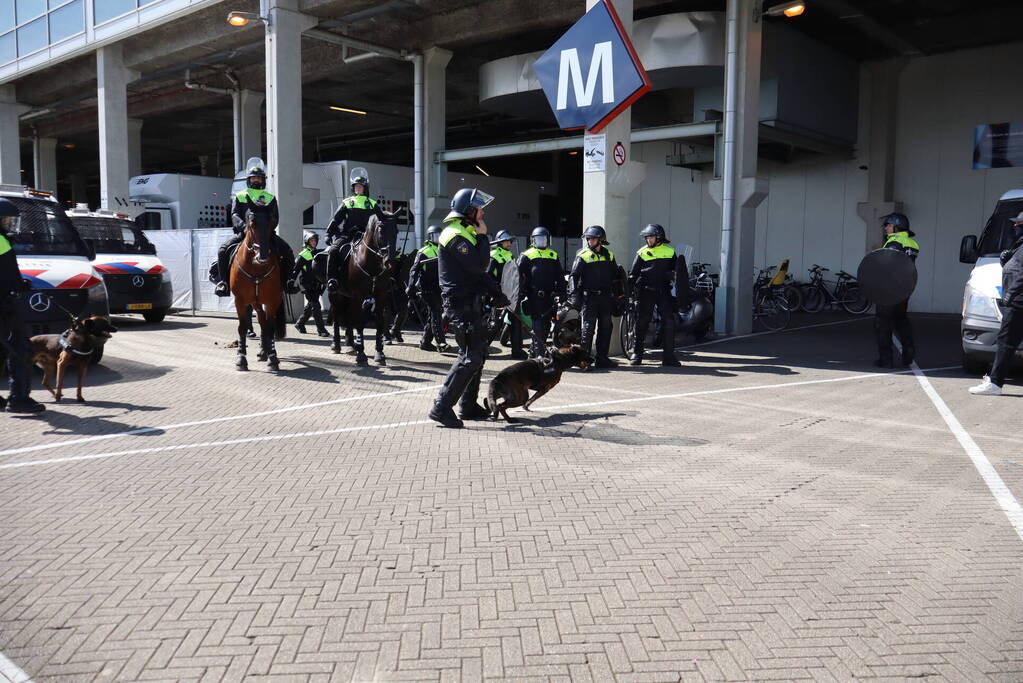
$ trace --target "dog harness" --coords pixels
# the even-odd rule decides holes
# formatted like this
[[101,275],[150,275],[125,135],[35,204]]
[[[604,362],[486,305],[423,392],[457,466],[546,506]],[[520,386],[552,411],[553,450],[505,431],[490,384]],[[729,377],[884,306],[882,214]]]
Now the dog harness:
[[74,354],[82,356],[90,356],[94,351],[94,347],[87,350],[76,349],[72,346],[70,340],[70,336],[73,331],[69,329],[62,333],[59,342],[61,348]]

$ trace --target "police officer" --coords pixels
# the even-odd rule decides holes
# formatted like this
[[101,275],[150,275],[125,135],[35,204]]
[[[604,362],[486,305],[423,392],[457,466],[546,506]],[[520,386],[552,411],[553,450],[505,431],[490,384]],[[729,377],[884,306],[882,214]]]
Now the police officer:
[[489,292],[494,298],[494,306],[506,306],[508,301],[487,271],[488,253],[487,227],[483,220],[484,208],[493,201],[493,196],[474,188],[462,188],[454,196],[439,242],[439,276],[445,317],[455,334],[459,352],[427,417],[446,427],[459,428],[464,425],[451,408],[459,402],[461,419],[486,419],[490,415],[477,402],[482,369],[488,353],[488,336],[482,317],[481,297]]
[[[220,246],[218,253],[218,283],[214,291],[217,296],[225,297],[230,295],[229,285],[230,269],[229,255],[231,248],[243,241],[246,225],[246,213],[251,206],[268,207],[272,222],[277,224],[279,220],[279,212],[277,200],[273,194],[265,190],[266,184],[266,172],[260,165],[253,165],[248,171],[247,188],[233,197],[231,213],[233,228],[235,235]],[[273,237],[276,251],[280,255],[282,272],[291,273],[295,257],[294,253],[290,246],[275,233]],[[297,291],[294,282],[294,277],[288,277],[284,288],[289,292]]]
[[391,315],[391,323],[384,336],[388,345],[393,342],[404,343],[402,332],[408,314],[409,299],[406,286],[410,273],[411,264],[414,257],[412,254],[405,254],[399,249],[391,257],[388,262],[389,273],[392,280],[392,285],[390,292],[388,311]]
[[10,384],[9,399],[0,398],[0,409],[13,413],[39,413],[44,411],[45,407],[30,397],[31,371],[29,335],[18,308],[22,293],[32,288],[22,277],[10,236],[19,213],[15,204],[6,199],[0,199],[0,346],[4,347],[0,351],[6,353]]
[[[448,347],[446,343],[443,329],[441,295],[438,268],[438,244],[441,234],[440,227],[431,224],[427,230],[424,244],[417,252],[410,271],[407,290],[409,297],[417,296],[427,310],[427,318],[424,322],[424,332],[419,348],[426,351],[447,351]],[[432,344],[435,339],[438,345]]]
[[311,317],[316,325],[318,336],[323,337],[330,337],[323,322],[320,299],[325,288],[316,277],[313,269],[314,257],[323,251],[318,248],[318,234],[313,231],[305,231],[303,235],[304,245],[295,262],[294,271],[294,276],[298,278],[306,300],[306,304],[300,318],[295,324],[296,329],[302,334],[306,333],[305,324]]
[[676,276],[677,258],[674,248],[670,244],[661,225],[649,223],[639,234],[645,239],[646,245],[638,250],[629,274],[630,287],[637,305],[637,313],[635,327],[635,348],[630,364],[634,366],[641,365],[644,352],[644,341],[656,306],[661,317],[662,366],[679,368],[680,364],[674,353],[674,331],[676,311],[676,303],[670,291]]
[[[911,326],[907,314],[908,300],[892,305],[876,305],[875,328],[878,350],[878,358],[874,364],[879,367],[894,367],[893,362],[892,334],[893,328],[902,346],[901,363],[905,366],[910,365],[915,357],[915,348]],[[915,233],[911,231],[908,217],[900,213],[893,213],[882,218],[885,241],[882,248],[898,250],[905,253],[915,262],[920,250],[919,244],[913,238]]]
[[[500,230],[495,236],[490,252],[490,262],[487,270],[499,286],[501,285],[505,266],[513,260],[514,256],[511,250],[513,239],[512,235],[505,230]],[[522,323],[516,312],[509,312],[509,331],[511,347],[511,359],[523,359],[528,358],[522,347]]]
[[602,226],[594,225],[584,229],[583,236],[586,246],[577,253],[570,275],[572,283],[571,305],[582,313],[581,347],[591,354],[594,334],[596,329],[596,353],[595,366],[599,368],[610,368],[616,365],[608,356],[612,329],[612,315],[615,308],[615,301],[621,287],[621,270],[612,251],[607,246],[606,233]]
[[1010,369],[1017,350],[1023,340],[1023,211],[1012,219],[1014,241],[1010,248],[1000,253],[1000,261],[1002,265],[1002,287],[1001,298],[998,303],[1002,319],[997,338],[997,346],[995,358],[990,372],[979,385],[970,388],[969,393],[976,395],[1001,395],[1005,379]]
[[525,295],[523,311],[532,318],[532,343],[529,356],[539,358],[547,354],[546,341],[551,329],[560,299],[565,297],[566,284],[564,271],[556,251],[549,248],[550,234],[547,228],[541,226],[534,229],[531,234],[531,247],[520,255],[517,265],[520,277],[520,289]]
[[370,216],[376,215],[379,220],[384,220],[385,216],[377,201],[369,197],[369,180],[365,170],[360,167],[353,169],[351,177],[352,195],[343,201],[334,215],[326,230],[327,242],[330,247],[328,253],[327,276],[327,288],[333,292],[340,288],[339,278],[351,247],[351,243],[365,231]]

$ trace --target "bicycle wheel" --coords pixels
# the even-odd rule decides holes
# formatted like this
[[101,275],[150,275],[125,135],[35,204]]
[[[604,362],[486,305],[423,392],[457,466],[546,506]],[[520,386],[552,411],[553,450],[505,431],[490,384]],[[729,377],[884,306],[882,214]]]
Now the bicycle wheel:
[[628,358],[632,356],[635,346],[635,311],[633,307],[629,305],[621,317],[620,326],[620,339],[624,355]]
[[788,326],[791,314],[783,297],[772,292],[768,292],[759,298],[755,311],[755,317],[767,330],[776,331],[783,329]]
[[866,313],[871,308],[871,302],[868,300],[858,284],[850,284],[844,291],[841,303],[842,307],[850,314],[858,315]]
[[801,311],[804,301],[804,295],[802,289],[798,285],[790,284],[786,284],[783,288],[783,296],[788,309],[793,312]]
[[804,297],[802,307],[805,312],[813,314],[821,312],[825,308],[826,299],[824,294],[821,289],[815,286],[807,286],[803,292]]

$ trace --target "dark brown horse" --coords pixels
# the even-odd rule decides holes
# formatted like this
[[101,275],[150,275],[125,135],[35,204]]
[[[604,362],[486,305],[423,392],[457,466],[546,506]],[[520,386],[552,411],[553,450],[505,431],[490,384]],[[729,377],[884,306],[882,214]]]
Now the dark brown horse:
[[245,234],[232,259],[229,277],[230,290],[234,298],[238,320],[238,355],[235,367],[240,370],[247,370],[246,345],[246,332],[251,324],[249,310],[250,305],[256,313],[261,332],[261,348],[257,358],[262,361],[268,361],[271,371],[279,371],[279,362],[276,354],[275,339],[284,339],[286,330],[283,307],[283,284],[286,275],[281,272],[280,257],[274,247],[276,223],[266,208],[254,205],[247,210]]
[[357,365],[368,365],[368,360],[364,350],[364,327],[369,317],[363,304],[368,300],[375,301],[372,307],[376,329],[375,341],[376,347],[375,361],[380,365],[386,365],[384,350],[384,334],[387,324],[386,311],[392,285],[391,269],[389,261],[396,247],[397,227],[393,219],[380,221],[376,216],[371,216],[362,238],[352,245],[345,269],[342,273],[342,288],[330,294],[333,323],[333,343],[331,348],[334,353],[341,353],[340,324],[346,325],[346,336],[356,352]]

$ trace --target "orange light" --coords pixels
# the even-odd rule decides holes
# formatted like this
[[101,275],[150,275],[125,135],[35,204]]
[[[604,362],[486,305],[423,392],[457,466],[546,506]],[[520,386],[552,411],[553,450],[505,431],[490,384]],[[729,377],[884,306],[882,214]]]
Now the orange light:
[[578,155],[580,153],[577,151],[571,151],[567,154],[574,156],[574,155]]
[[249,22],[248,18],[240,15],[232,13],[228,18],[228,23],[233,26],[237,27],[241,27],[246,26]]
[[72,143],[65,143],[61,146],[66,149],[74,149],[76,148],[76,144]]
[[791,18],[799,16],[804,13],[805,9],[805,5],[801,4],[798,4],[791,7],[786,8],[783,12],[785,16]]

